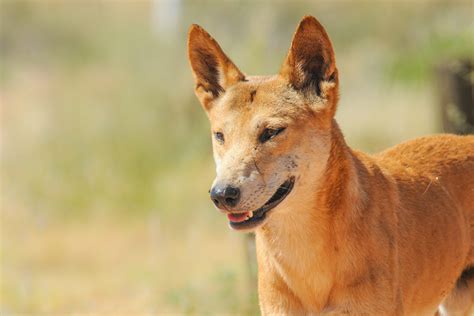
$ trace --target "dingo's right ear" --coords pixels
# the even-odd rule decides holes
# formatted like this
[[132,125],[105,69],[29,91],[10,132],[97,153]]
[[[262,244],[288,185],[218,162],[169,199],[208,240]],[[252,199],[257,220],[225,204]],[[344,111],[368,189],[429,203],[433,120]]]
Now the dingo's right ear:
[[194,23],[190,29],[188,37],[188,56],[192,69],[196,84],[195,89],[195,93],[203,106],[208,112],[212,105],[212,101],[221,95],[229,87],[239,81],[245,80],[245,76],[240,71],[225,54],[217,43],[204,29]]

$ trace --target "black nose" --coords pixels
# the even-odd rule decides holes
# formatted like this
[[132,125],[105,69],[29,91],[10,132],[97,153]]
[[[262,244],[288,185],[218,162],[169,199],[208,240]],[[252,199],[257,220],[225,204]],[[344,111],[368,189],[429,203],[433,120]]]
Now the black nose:
[[212,200],[217,207],[221,208],[232,207],[236,206],[239,200],[240,196],[240,189],[235,187],[229,186],[222,186],[216,185],[211,189],[210,194]]

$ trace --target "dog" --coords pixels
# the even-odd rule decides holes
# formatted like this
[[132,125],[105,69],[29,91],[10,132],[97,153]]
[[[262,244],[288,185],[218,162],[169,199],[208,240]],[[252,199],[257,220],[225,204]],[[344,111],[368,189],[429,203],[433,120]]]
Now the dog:
[[227,215],[230,227],[235,230],[255,233],[258,265],[258,288],[260,309],[263,315],[467,315],[471,312],[474,284],[474,136],[439,135],[424,137],[406,142],[372,156],[349,148],[334,118],[338,101],[339,77],[331,42],[323,26],[311,15],[301,20],[293,37],[290,49],[278,74],[273,76],[247,76],[228,58],[215,40],[200,26],[192,24],[188,36],[188,55],[195,81],[195,93],[210,120],[213,149],[217,175],[210,191],[211,198],[217,208]]

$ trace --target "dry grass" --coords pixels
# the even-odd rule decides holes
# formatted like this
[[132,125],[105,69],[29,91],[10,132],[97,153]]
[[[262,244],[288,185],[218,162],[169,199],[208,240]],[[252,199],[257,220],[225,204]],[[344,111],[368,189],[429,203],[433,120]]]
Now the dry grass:
[[233,313],[251,311],[252,307],[248,305],[249,297],[242,243],[239,235],[229,232],[222,220],[214,225],[213,229],[202,230],[210,224],[196,218],[193,224],[186,223],[180,228],[167,226],[158,216],[129,220],[112,220],[108,218],[90,218],[71,221],[60,221],[35,214],[11,210],[3,213],[3,234],[1,294],[2,313],[25,314],[68,314],[72,312],[82,314],[153,314],[206,312]]

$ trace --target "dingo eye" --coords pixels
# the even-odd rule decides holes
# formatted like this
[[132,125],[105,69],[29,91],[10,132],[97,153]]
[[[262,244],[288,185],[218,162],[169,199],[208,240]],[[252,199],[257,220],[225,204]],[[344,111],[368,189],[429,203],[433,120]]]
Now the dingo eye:
[[220,143],[224,143],[224,136],[222,132],[215,132],[214,135],[216,140]]
[[264,131],[260,134],[259,139],[260,143],[264,143],[269,140],[276,136],[285,130],[286,128],[283,127],[283,128],[272,129],[268,128],[264,129]]

